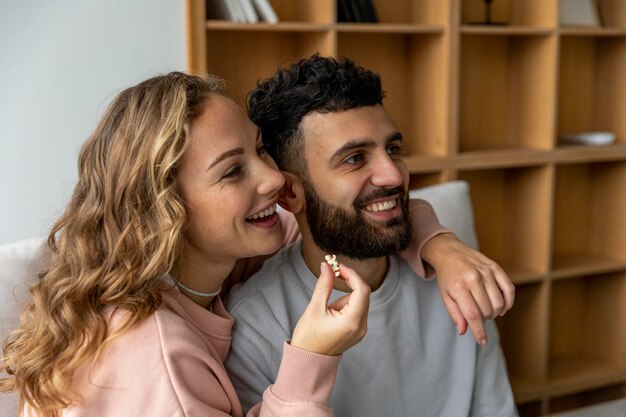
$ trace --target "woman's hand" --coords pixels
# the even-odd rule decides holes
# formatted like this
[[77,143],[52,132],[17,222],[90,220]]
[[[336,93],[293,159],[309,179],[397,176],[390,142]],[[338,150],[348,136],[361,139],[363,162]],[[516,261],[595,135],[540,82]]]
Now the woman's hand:
[[305,350],[325,355],[333,356],[341,354],[362,340],[367,330],[367,319],[369,304],[370,288],[356,272],[350,268],[340,265],[341,276],[353,292],[336,300],[329,305],[328,301],[333,288],[334,276],[330,266],[324,262],[321,266],[321,272],[309,304],[296,325],[291,342],[292,346]]
[[504,314],[512,307],[515,296],[515,289],[509,277],[499,265],[481,253],[466,245],[451,234],[443,234],[437,236],[425,244],[422,250],[422,257],[434,267],[437,273],[437,279],[442,298],[447,310],[452,319],[457,325],[459,334],[464,334],[467,329],[468,323],[477,342],[482,345],[487,344],[487,338],[482,319],[493,319]]

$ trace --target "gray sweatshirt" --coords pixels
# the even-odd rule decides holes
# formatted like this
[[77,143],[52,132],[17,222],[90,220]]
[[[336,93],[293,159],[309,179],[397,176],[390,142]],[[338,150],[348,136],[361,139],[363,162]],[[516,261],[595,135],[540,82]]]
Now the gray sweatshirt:
[[[436,282],[423,280],[399,257],[391,256],[389,260],[389,269],[381,286],[371,294],[367,334],[361,342],[344,353],[330,401],[337,417],[373,417],[400,416],[441,417],[512,417],[517,415],[495,324],[491,321],[484,323],[489,340],[486,347],[477,346],[471,334],[459,336],[442,302]],[[226,303],[235,320],[231,350],[225,364],[245,410],[260,401],[265,388],[275,380],[281,359],[284,341],[290,338],[296,323],[309,303],[317,277],[308,269],[301,255],[301,243],[297,242],[282,250],[264,264],[263,268],[244,284],[231,290]],[[331,301],[346,294],[334,289]]]

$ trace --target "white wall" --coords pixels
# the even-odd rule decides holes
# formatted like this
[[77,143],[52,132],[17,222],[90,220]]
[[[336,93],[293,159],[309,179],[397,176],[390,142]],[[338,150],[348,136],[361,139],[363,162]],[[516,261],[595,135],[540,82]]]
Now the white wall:
[[185,35],[185,1],[178,0],[0,0],[0,244],[35,236],[46,235],[52,223],[61,212],[72,190],[76,177],[76,160],[79,147],[89,134],[108,103],[117,92],[152,75],[186,68]]

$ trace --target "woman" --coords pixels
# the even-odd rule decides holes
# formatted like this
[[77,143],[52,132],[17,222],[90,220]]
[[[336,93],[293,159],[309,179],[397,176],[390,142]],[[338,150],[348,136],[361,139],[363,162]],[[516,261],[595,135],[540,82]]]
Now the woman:
[[[238,259],[274,253],[284,242],[275,205],[284,179],[263,149],[258,130],[223,92],[221,80],[174,73],[145,81],[118,94],[80,153],[78,182],[66,211],[52,228],[48,241],[52,254],[51,266],[31,289],[32,299],[22,316],[21,325],[6,340],[1,366],[11,377],[0,380],[0,392],[18,391],[24,415],[44,416],[175,415],[242,416],[242,410],[222,363],[228,351],[232,321],[218,295]],[[365,335],[369,289],[351,269],[341,266],[341,274],[354,292],[328,306],[333,277],[329,267],[324,265],[312,301],[297,325],[290,343],[285,343],[282,365],[276,383],[265,391],[264,402],[252,409],[248,415],[332,415],[327,401],[341,354]]]

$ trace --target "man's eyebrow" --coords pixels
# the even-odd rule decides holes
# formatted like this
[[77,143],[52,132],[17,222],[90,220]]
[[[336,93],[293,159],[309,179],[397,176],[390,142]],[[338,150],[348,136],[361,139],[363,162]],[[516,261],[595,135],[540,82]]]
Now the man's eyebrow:
[[389,144],[389,143],[394,141],[398,141],[402,142],[403,141],[403,137],[401,133],[399,132],[395,132],[386,139],[386,143]]
[[[334,152],[330,159],[331,162],[335,161],[347,153],[355,149],[371,148],[376,146],[376,142],[372,140],[366,139],[356,139],[350,141],[346,143]],[[402,141],[403,139],[401,132],[394,132],[385,140],[385,144],[388,144],[394,141]]]
[[371,148],[375,146],[375,142],[372,140],[364,140],[366,139],[361,140],[357,139],[358,140],[353,140],[349,141],[342,146],[333,153],[330,159],[331,163],[345,154],[355,149],[364,148]]
[[235,148],[227,151],[219,155],[210,165],[207,169],[208,170],[212,168],[212,167],[226,159],[234,156],[243,154],[244,152],[243,148],[239,147],[240,148]]

